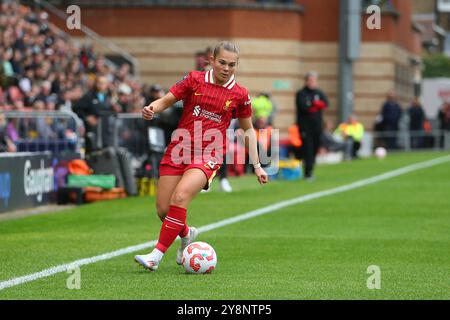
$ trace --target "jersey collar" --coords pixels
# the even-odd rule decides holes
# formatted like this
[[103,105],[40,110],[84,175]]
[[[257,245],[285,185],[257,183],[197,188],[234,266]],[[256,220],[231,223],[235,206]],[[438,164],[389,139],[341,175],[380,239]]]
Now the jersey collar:
[[[214,84],[213,70],[211,69],[205,73],[205,82],[208,83]],[[222,86],[228,89],[232,89],[235,84],[235,82],[234,75],[232,75],[228,81],[224,84]]]

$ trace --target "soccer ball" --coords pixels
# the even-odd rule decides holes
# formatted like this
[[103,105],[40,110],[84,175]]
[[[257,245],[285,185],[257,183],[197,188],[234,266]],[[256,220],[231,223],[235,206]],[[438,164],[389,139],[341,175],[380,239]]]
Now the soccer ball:
[[183,254],[182,263],[187,273],[202,274],[207,273],[211,273],[216,266],[217,262],[217,256],[214,249],[208,244],[204,242],[194,242],[189,245],[184,249]]
[[383,159],[385,158],[387,154],[387,150],[386,149],[382,147],[379,147],[375,149],[375,154],[378,159]]

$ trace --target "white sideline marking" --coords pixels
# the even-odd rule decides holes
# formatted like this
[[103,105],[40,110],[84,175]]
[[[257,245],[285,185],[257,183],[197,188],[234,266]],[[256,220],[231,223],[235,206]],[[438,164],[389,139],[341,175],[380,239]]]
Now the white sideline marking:
[[[276,211],[283,208],[312,200],[340,193],[379,182],[411,172],[441,164],[450,161],[450,156],[445,156],[411,165],[369,178],[358,181],[345,185],[283,201],[230,218],[206,225],[197,229],[201,232],[206,232],[212,230],[241,221]],[[23,276],[0,282],[0,290],[4,289],[51,276],[58,273],[65,272],[69,269],[78,266],[86,265],[109,259],[134,252],[153,247],[156,244],[157,240],[152,241],[128,247],[93,257],[77,260],[70,263],[57,266],[43,270],[39,272]]]

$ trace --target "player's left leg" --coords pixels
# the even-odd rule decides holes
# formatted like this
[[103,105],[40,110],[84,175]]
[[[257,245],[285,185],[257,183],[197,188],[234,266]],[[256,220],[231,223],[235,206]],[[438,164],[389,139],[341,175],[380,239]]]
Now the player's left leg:
[[[192,200],[205,186],[208,182],[207,176],[203,172],[201,169],[193,168],[186,171],[180,181],[177,185],[172,195],[170,202],[169,210],[163,222],[160,232],[159,238],[154,250],[148,255],[142,258],[146,261],[137,261],[149,270],[153,271],[157,269],[160,262],[163,258],[164,254],[180,233],[182,234],[186,226],[186,219],[187,207]],[[189,243],[196,237],[196,229],[191,228],[194,232],[189,232]],[[186,234],[185,239],[188,235]]]
[[[213,180],[220,168],[220,165],[217,164],[217,162],[208,162],[205,164],[199,165],[195,164],[191,165],[186,172],[196,172],[195,175],[200,179],[199,182],[203,180],[199,175],[202,172],[204,176],[207,180],[204,185],[203,190],[208,190]],[[180,265],[182,264],[182,257],[184,249],[191,243],[194,242],[198,234],[198,230],[194,227],[188,227],[187,222],[185,225],[185,230],[180,233],[181,241],[180,247],[177,249],[176,263]],[[198,185],[202,186],[203,182]]]

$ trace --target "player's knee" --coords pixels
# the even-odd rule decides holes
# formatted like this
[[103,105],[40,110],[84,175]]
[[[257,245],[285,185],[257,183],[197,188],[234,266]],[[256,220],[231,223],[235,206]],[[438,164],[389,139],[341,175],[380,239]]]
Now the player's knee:
[[164,220],[168,212],[169,208],[166,204],[158,204],[158,202],[156,207],[158,216],[161,220],[162,221]]
[[171,204],[177,206],[185,206],[189,200],[189,193],[185,191],[181,190],[176,190],[173,194],[171,200]]

